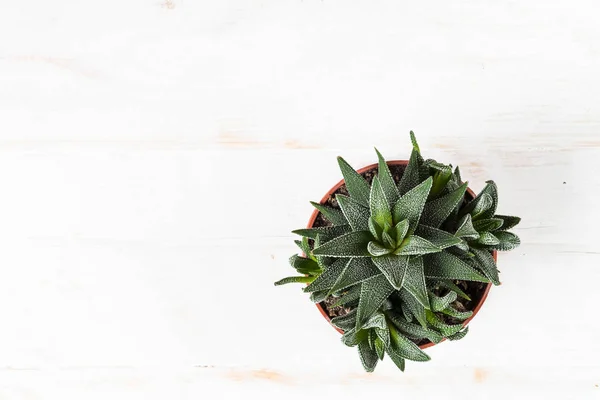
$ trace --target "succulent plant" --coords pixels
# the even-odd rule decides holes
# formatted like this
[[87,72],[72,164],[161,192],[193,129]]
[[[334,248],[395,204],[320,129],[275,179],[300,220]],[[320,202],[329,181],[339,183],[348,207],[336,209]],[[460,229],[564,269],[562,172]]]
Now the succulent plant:
[[468,330],[461,323],[472,315],[471,311],[455,308],[458,298],[471,299],[456,283],[466,281],[501,283],[491,250],[510,250],[519,245],[519,238],[508,230],[520,222],[519,217],[496,215],[498,192],[494,181],[488,181],[484,189],[471,201],[466,200],[467,183],[462,183],[459,168],[422,158],[415,136],[411,130],[413,150],[409,161],[397,184],[386,161],[377,149],[378,171],[370,183],[339,156],[338,160],[348,195],[336,194],[337,208],[317,203],[311,203],[331,225],[292,231],[303,238],[295,242],[304,254],[291,256],[290,263],[300,275],[281,279],[276,285],[294,282],[308,283],[304,291],[310,293],[313,302],[320,302],[332,296],[337,298],[336,305],[345,307],[347,314],[332,319],[332,324],[344,331],[342,342],[349,346],[357,346],[363,366],[370,373],[386,353],[400,369],[404,370],[405,360],[426,361],[430,358],[416,344],[420,339],[437,343],[444,339],[456,340],[464,337]]

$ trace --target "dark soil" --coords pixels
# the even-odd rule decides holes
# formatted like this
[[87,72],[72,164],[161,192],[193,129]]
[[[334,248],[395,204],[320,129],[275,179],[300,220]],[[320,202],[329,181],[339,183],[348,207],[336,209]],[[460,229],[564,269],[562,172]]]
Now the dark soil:
[[[462,289],[472,300],[468,301],[459,297],[456,301],[451,304],[457,311],[473,311],[480,301],[488,283],[455,280],[454,283]],[[351,311],[351,308],[340,306],[332,308],[332,304],[336,302],[337,298],[330,297],[319,303],[331,318],[344,315]],[[339,188],[326,199],[325,204],[334,208],[340,208],[334,196],[338,194],[349,195],[346,187],[343,183]],[[390,170],[396,183],[399,183],[405,167],[401,165],[391,165]],[[331,226],[332,224],[321,215],[319,212],[313,225],[315,227]],[[454,318],[441,313],[436,313],[446,324],[458,324],[463,322]],[[361,174],[370,184],[379,169],[375,167]],[[439,296],[444,296],[449,291],[442,288],[435,288],[434,293]],[[414,342],[418,345],[429,343],[428,339],[417,341]],[[472,196],[468,192],[465,196],[465,202],[472,200]]]

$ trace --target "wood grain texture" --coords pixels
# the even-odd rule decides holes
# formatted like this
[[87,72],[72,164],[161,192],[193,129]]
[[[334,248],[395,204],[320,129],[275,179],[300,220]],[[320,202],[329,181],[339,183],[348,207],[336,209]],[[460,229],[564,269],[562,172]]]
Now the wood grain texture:
[[[596,1],[457,1],[451,2],[234,0],[211,2],[145,0],[91,2],[36,0],[4,3],[0,17],[0,345],[0,399],[117,399],[262,397],[267,399],[320,397],[363,398],[376,394],[423,398],[524,398],[591,399],[600,397],[600,327],[597,316],[600,249],[595,227],[600,223],[598,162],[600,154],[600,31]],[[304,226],[311,212],[311,204],[341,178],[334,156],[342,155],[356,168],[376,161],[374,145],[390,160],[409,157],[411,128],[416,132],[424,155],[458,165],[474,191],[493,178],[501,188],[499,212],[523,217],[517,231],[524,245],[499,257],[502,285],[494,288],[464,341],[429,348],[431,363],[409,363],[405,375],[385,361],[372,376],[363,373],[355,349],[347,349],[298,287],[272,287],[274,281],[290,272],[286,259],[296,250],[290,230]]]

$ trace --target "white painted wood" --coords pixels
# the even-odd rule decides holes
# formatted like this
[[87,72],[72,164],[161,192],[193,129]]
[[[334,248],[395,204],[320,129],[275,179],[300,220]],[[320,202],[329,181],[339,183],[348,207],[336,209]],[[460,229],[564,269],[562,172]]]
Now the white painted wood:
[[[4,1],[0,15],[0,398],[25,399],[282,398],[331,397],[352,399],[378,395],[418,398],[528,398],[587,399],[600,398],[600,353],[598,239],[600,180],[596,171],[600,153],[600,25],[595,1],[333,1],[154,0],[86,2]],[[364,374],[354,350],[346,348],[297,287],[273,288],[272,282],[290,272],[285,261],[295,250],[290,231],[305,224],[311,210],[308,200],[316,200],[340,178],[334,156],[342,154],[357,167],[374,162],[374,145],[389,159],[409,156],[408,130],[416,131],[425,155],[458,165],[476,191],[490,178],[500,185],[500,211],[524,217],[517,231],[524,243],[517,251],[500,256],[503,285],[494,289],[464,342],[442,344],[429,350],[433,360],[424,364],[410,363],[404,375],[386,362],[371,376]]]

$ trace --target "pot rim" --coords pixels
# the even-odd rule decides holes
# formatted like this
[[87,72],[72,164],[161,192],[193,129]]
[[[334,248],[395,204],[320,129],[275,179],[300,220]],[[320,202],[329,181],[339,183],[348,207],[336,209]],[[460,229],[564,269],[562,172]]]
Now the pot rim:
[[[467,319],[462,323],[463,327],[466,327],[470,321],[474,318],[481,308],[486,299],[493,284],[489,282],[486,287],[479,302],[473,310],[472,316]],[[330,316],[326,312],[320,303],[316,303],[316,306],[322,315],[336,331],[337,331],[341,334],[345,333],[342,330],[332,325]],[[344,184],[344,178],[336,184],[324,195],[320,201],[323,205],[327,200],[340,186]],[[307,228],[311,229],[319,213],[318,209],[314,209],[313,213],[312,213],[308,223]],[[401,165],[405,166],[408,164],[408,160],[391,160],[386,162],[389,166]],[[374,163],[358,169],[357,172],[360,174],[375,168],[378,167],[378,163]],[[435,345],[432,341],[418,346],[419,348],[424,349],[431,347]],[[497,251],[493,249],[492,254],[495,262],[497,262]],[[469,188],[467,188],[467,192],[474,198],[476,197],[475,193]],[[446,340],[445,337],[442,342]]]

